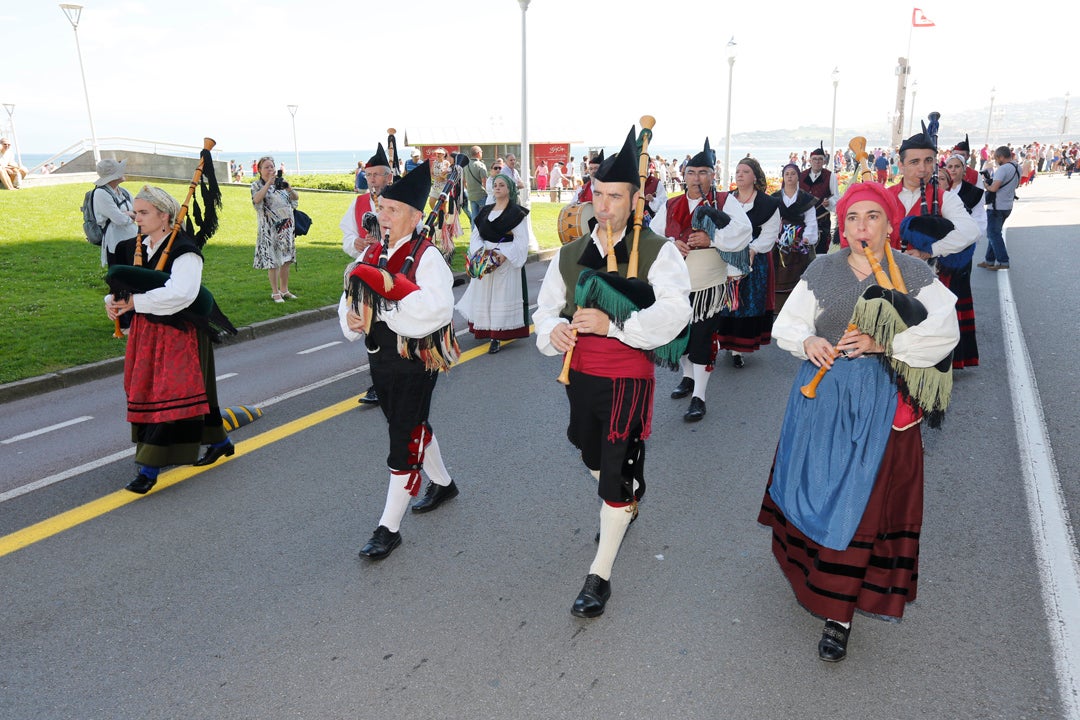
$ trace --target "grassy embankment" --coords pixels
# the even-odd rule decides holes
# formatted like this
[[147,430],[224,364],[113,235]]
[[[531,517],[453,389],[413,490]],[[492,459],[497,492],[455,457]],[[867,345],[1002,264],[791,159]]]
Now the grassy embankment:
[[[112,325],[105,315],[102,300],[107,291],[99,248],[84,241],[80,206],[88,184],[75,184],[23,189],[17,192],[0,192],[0,338],[0,384],[122,355],[125,341],[112,338]],[[352,193],[301,192],[300,207],[315,220],[310,233],[297,242],[298,265],[293,268],[289,287],[300,299],[282,304],[272,303],[266,271],[252,269],[256,222],[248,186],[224,186],[220,228],[205,250],[204,284],[213,292],[220,306],[238,327],[304,310],[335,304],[341,293],[342,273],[348,259],[342,251],[339,224],[353,197]],[[559,205],[534,203],[533,227],[541,248],[558,246],[556,228]],[[465,235],[458,239],[454,270],[462,270],[469,232],[468,218],[462,214]],[[188,182],[159,182],[180,201],[187,193]],[[133,180],[125,185],[133,195],[142,184]]]

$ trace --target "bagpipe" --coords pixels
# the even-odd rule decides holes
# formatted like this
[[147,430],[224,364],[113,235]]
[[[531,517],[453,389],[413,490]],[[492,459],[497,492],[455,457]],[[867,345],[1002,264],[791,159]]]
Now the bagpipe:
[[[372,340],[371,329],[377,318],[379,309],[394,307],[399,300],[420,289],[410,277],[414,264],[427,245],[431,245],[439,216],[448,200],[457,194],[461,169],[468,164],[468,157],[458,152],[449,175],[435,205],[426,218],[420,232],[415,232],[406,256],[398,268],[389,263],[390,232],[383,233],[378,261],[374,264],[366,260],[371,254],[366,254],[346,268],[344,293],[353,312],[360,316],[368,350],[375,353],[380,349]],[[434,371],[447,369],[461,356],[452,323],[424,338],[398,338],[398,354],[405,359],[418,358],[424,362],[426,369]],[[363,221],[364,229],[378,237],[380,233],[374,213],[365,213]]]
[[[602,310],[619,328],[635,312],[655,304],[655,294],[648,282],[637,277],[639,261],[639,244],[644,215],[645,196],[639,192],[633,215],[633,239],[625,278],[620,274],[610,224],[607,228],[607,260],[606,273],[589,268],[582,271],[575,286],[575,306]],[[685,353],[689,335],[688,326],[672,341],[646,353],[655,364],[677,370],[680,357]],[[639,178],[642,188],[648,171],[648,148],[656,118],[647,115],[640,118],[641,131],[638,140]],[[562,370],[557,381],[569,386],[569,373],[574,349],[572,346],[565,354]],[[578,336],[575,328],[572,336]]]
[[[934,146],[935,158],[935,167],[929,183],[929,190],[932,196],[931,203],[927,202],[927,183],[920,179],[920,215],[905,217],[900,226],[901,247],[905,250],[910,246],[921,252],[932,254],[932,244],[942,239],[955,229],[954,223],[941,215],[940,204],[941,194],[936,162],[938,147],[938,137],[940,113],[932,112],[928,114],[929,125],[922,123],[923,130]],[[972,244],[960,252],[936,258],[936,262],[940,267],[952,271],[962,269],[969,266],[976,247]]]
[[865,182],[873,180],[874,174],[868,164],[868,154],[866,150],[867,139],[862,136],[855,136],[849,142],[848,147],[854,154],[857,167],[850,182]]
[[[218,211],[223,205],[210,151],[217,143],[207,136],[185,198],[175,219],[169,236],[155,268],[143,267],[143,249],[141,232],[135,239],[134,265],[116,265],[108,269],[105,279],[114,297],[120,298],[163,287],[171,275],[164,270],[174,243],[186,221],[185,231],[201,249],[218,229]],[[200,286],[199,293],[189,306],[172,317],[179,321],[189,321],[209,333],[216,342],[223,333],[235,335],[238,331],[219,308],[211,292],[204,286]],[[198,227],[196,231],[188,214],[189,204],[193,203],[196,187],[199,187],[205,211],[200,208],[198,201],[194,201],[194,219]],[[114,337],[123,337],[118,318],[115,324]]]
[[387,130],[388,135],[387,142],[387,153],[391,171],[391,183],[395,182],[401,178],[401,170],[399,164],[399,158],[396,137],[396,129],[392,127]]
[[[892,379],[896,381],[900,396],[908,406],[923,413],[931,427],[939,427],[949,403],[952,386],[952,363],[951,354],[936,365],[928,368],[917,368],[890,357],[894,336],[924,321],[929,314],[922,303],[909,295],[900,272],[892,256],[893,249],[887,245],[885,249],[890,268],[887,274],[865,241],[861,248],[870,263],[877,284],[867,288],[856,303],[851,320],[844,332],[858,331],[867,334],[884,349],[883,362]],[[801,394],[808,399],[815,399],[818,385],[830,369],[830,365],[822,365],[810,382],[800,388]],[[835,360],[841,353],[834,345],[831,357]]]

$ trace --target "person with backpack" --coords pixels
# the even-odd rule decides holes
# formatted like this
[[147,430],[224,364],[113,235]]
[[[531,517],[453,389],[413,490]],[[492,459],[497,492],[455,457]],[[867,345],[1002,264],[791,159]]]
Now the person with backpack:
[[132,258],[126,257],[121,245],[124,241],[135,237],[138,233],[138,227],[134,220],[133,201],[129,191],[119,186],[125,179],[126,161],[118,161],[114,159],[101,159],[95,167],[99,177],[90,193],[92,200],[89,206],[92,212],[92,220],[100,229],[101,265],[110,267],[117,264],[130,264]]

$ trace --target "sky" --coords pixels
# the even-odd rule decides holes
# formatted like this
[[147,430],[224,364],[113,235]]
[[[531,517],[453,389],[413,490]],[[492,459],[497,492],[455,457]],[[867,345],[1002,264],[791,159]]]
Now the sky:
[[[727,42],[737,43],[731,86],[731,133],[832,124],[833,70],[837,68],[836,125],[883,130],[896,102],[896,60],[910,51],[911,77],[917,84],[916,114],[941,111],[944,132],[949,113],[989,107],[992,88],[998,105],[1064,97],[1076,72],[1075,49],[1060,29],[1080,27],[1080,4],[1032,0],[1025,2],[919,0],[919,8],[934,27],[912,28],[912,3],[893,0],[813,2],[782,0],[738,4],[713,0],[664,0],[650,4],[620,0],[532,0],[525,12],[529,139],[616,147],[643,114],[656,117],[653,146],[698,147],[707,134],[714,148],[723,144],[728,106]],[[522,12],[518,0],[182,0],[86,0],[77,31],[97,138],[125,137],[198,146],[209,135],[223,152],[292,149],[294,120],[286,106],[296,104],[296,142],[302,151],[370,148],[386,138],[387,128],[506,126],[517,136],[521,125]],[[21,153],[54,153],[91,135],[73,28],[57,3],[43,0],[0,0],[0,26],[6,27],[0,102],[15,104],[14,121]]]

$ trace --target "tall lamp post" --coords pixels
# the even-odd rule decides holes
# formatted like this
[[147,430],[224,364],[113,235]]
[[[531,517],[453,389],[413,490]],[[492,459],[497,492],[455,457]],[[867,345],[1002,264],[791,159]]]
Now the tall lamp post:
[[[1065,101],[1064,112],[1062,121],[1061,140],[1060,144],[1064,145],[1065,137],[1068,131],[1068,119],[1069,121],[1068,109],[1070,94],[1067,90],[1065,94]],[[13,130],[14,133],[14,124],[12,124]]]
[[527,92],[526,13],[531,0],[517,0],[521,10],[521,44],[522,50],[521,69],[521,145],[519,170],[526,185],[525,190],[524,206],[529,208],[531,197],[531,169],[530,150],[527,125]]
[[[15,150],[17,164],[22,166],[21,153],[17,139],[17,137],[13,116],[15,105],[12,103],[4,103],[3,106],[7,112],[11,128],[12,140]],[[1066,117],[1067,115],[1067,108],[1066,110]]]
[[832,123],[830,147],[830,154],[826,167],[832,168],[834,163],[835,153],[836,114],[838,84],[839,80],[839,72],[838,67],[835,67],[831,74],[834,91],[833,97],[832,118]]
[[736,54],[736,45],[733,35],[727,44],[726,49],[729,68],[726,130],[725,147],[725,151],[723,173],[723,190],[726,191],[730,188],[730,161],[731,139],[731,114],[733,70]]
[[91,134],[92,148],[96,164],[101,158],[93,123],[91,109],[83,64],[77,30],[83,6],[74,4],[60,4],[60,7],[67,17],[73,28],[75,36],[75,40],[86,101]]
[[296,130],[295,116],[299,105],[293,104],[287,106],[288,109],[292,117],[292,127],[294,143],[294,152],[296,169],[296,173],[299,174],[300,170],[300,163],[298,149]]
[[908,136],[912,135],[913,122],[915,115],[915,104],[918,80],[913,80],[911,96],[911,106],[909,116]]
[[989,146],[991,127],[993,115],[994,104],[996,91],[996,87],[991,89],[990,100],[990,104],[985,141],[984,145]]

